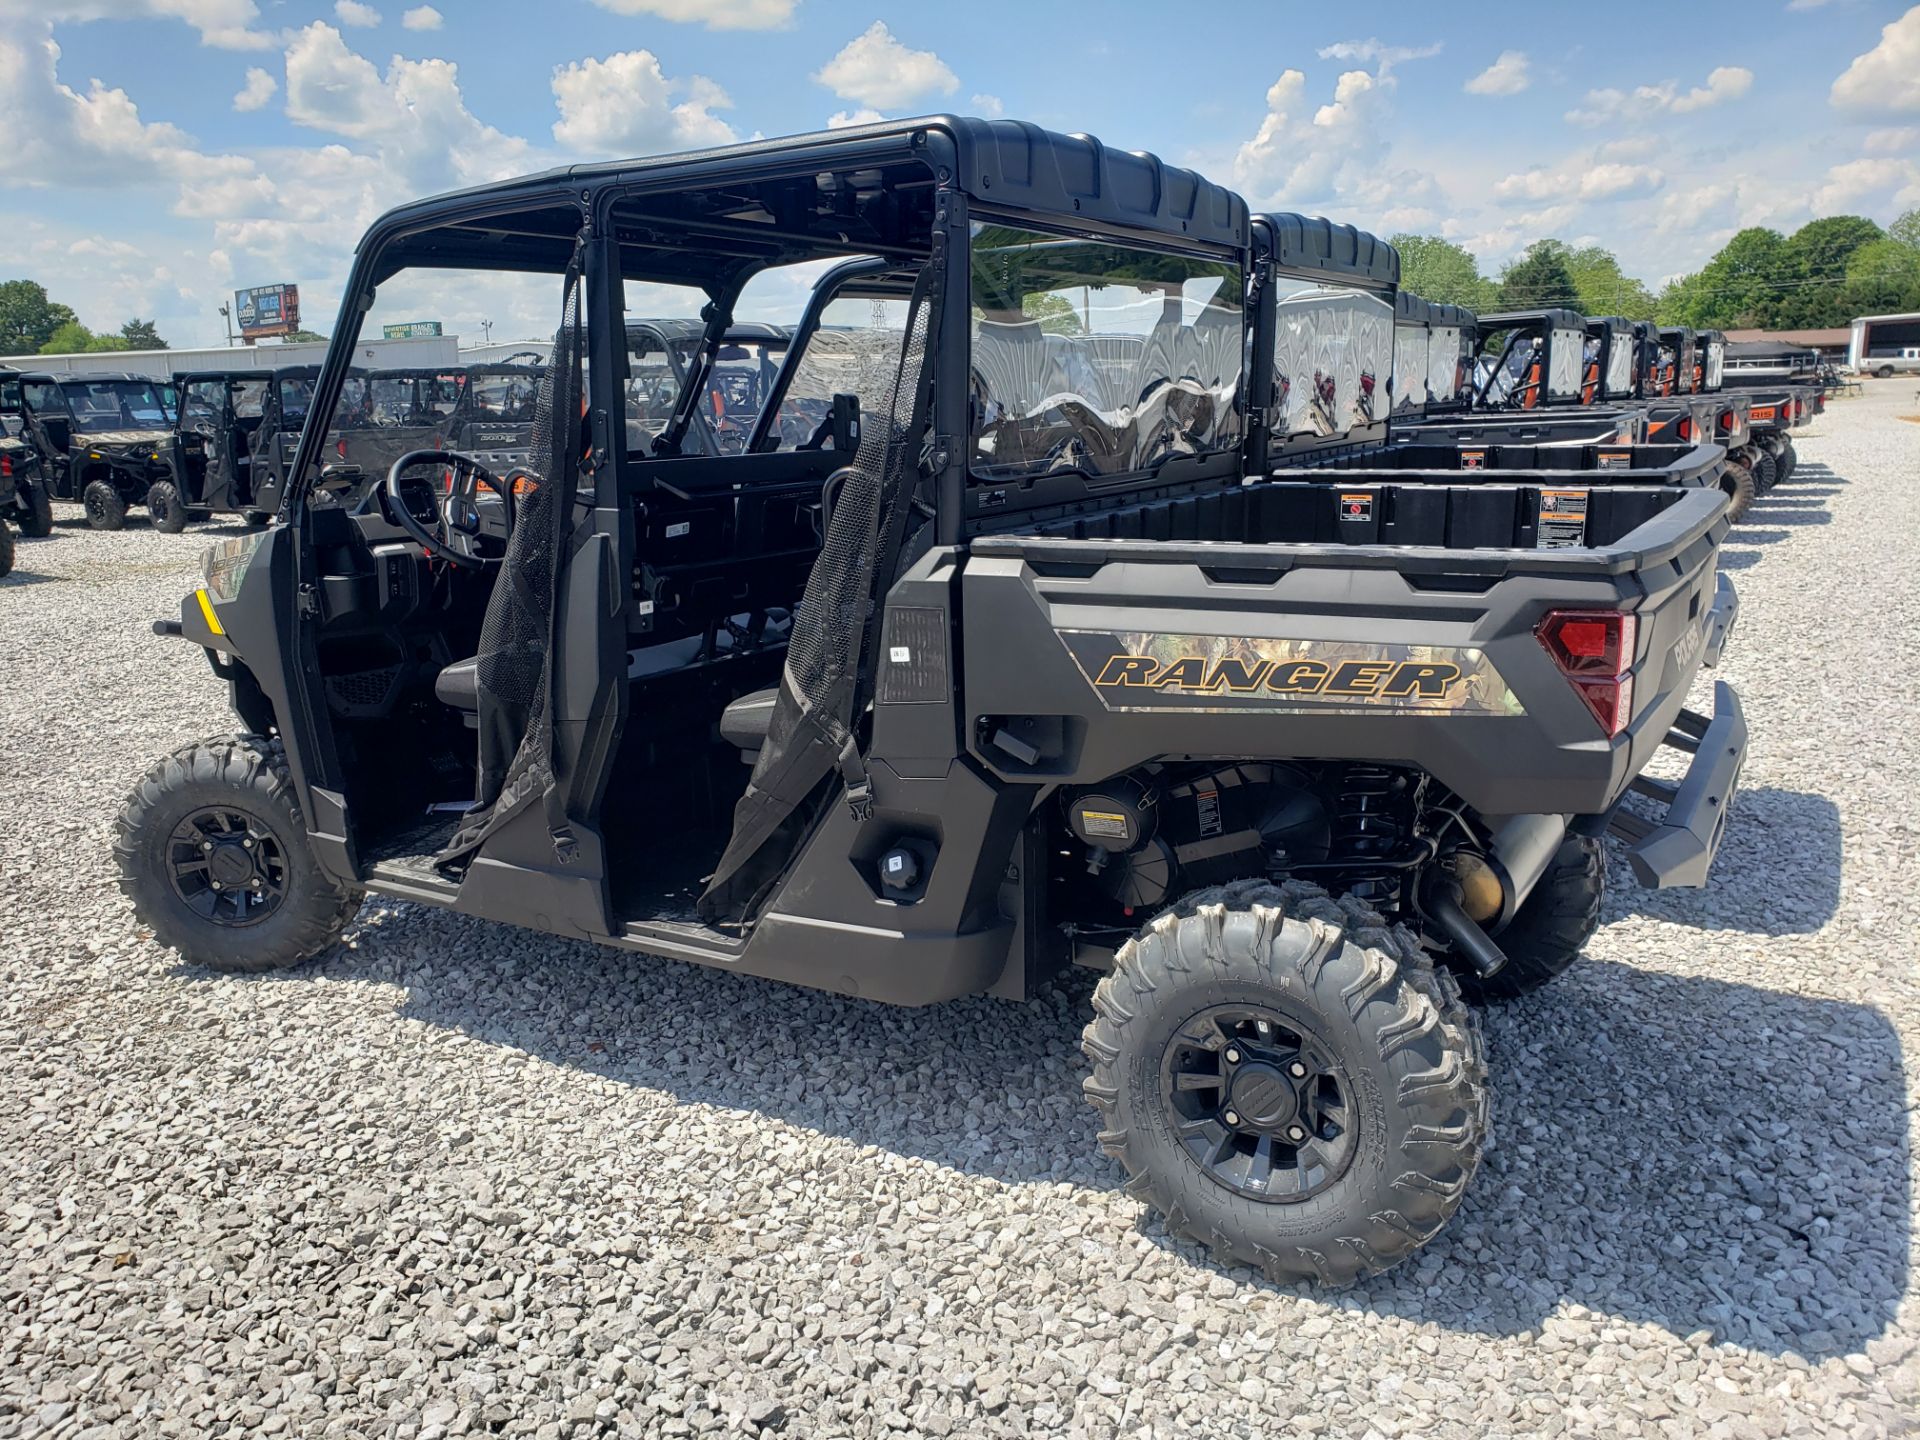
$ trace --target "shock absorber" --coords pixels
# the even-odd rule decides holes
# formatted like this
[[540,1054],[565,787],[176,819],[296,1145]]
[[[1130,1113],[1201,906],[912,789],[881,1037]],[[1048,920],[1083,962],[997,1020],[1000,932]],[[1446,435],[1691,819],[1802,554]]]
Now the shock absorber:
[[1389,866],[1370,871],[1369,862],[1389,861],[1403,846],[1409,832],[1405,801],[1409,782],[1402,772],[1376,765],[1358,764],[1344,768],[1332,803],[1330,859],[1352,868],[1345,888],[1357,897],[1378,905],[1397,905],[1400,880]]

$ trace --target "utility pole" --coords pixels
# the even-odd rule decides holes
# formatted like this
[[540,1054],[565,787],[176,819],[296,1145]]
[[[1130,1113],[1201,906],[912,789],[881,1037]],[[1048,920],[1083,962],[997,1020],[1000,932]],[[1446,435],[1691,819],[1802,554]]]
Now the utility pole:
[[493,322],[488,319],[484,319],[480,322],[483,330],[483,343],[490,345],[490,335]]
[[228,347],[232,347],[234,343],[231,321],[231,305],[222,303],[218,310],[226,324],[226,343]]

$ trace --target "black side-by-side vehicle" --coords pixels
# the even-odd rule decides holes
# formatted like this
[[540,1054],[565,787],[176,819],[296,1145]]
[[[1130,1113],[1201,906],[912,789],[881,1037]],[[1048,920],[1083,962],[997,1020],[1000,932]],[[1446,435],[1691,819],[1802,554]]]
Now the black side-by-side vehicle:
[[[410,204],[378,221],[358,249],[277,526],[215,547],[203,582],[157,630],[192,641],[229,690],[241,732],[181,750],[134,785],[113,842],[125,889],[159,940],[196,962],[243,971],[288,966],[331,945],[367,893],[901,1005],[1027,993],[1072,961],[1104,970],[1083,1040],[1103,1144],[1173,1229],[1272,1276],[1339,1283],[1395,1263],[1435,1235],[1461,1201],[1487,1140],[1488,1068],[1470,1000],[1525,993],[1570,965],[1598,921],[1605,829],[1617,829],[1644,884],[1705,883],[1746,751],[1739,701],[1723,682],[1708,716],[1684,707],[1730,616],[1715,576],[1726,506],[1718,490],[1662,484],[1593,489],[1579,516],[1538,477],[1406,485],[1274,467],[1290,451],[1385,423],[1395,309],[1391,284],[1344,306],[1338,345],[1289,329],[1314,281],[1282,216],[1256,223],[1240,196],[1151,156],[1011,122],[933,117],[559,172]],[[312,502],[372,289],[405,271],[500,268],[551,274],[559,325],[524,477],[442,450],[402,456],[354,507]],[[745,284],[768,267],[827,261],[744,445],[716,455],[685,441]],[[634,281],[704,293],[706,330],[668,425],[641,440],[625,422],[632,371],[624,291]],[[834,302],[898,319],[887,365],[849,364],[813,428],[778,422]],[[1676,784],[1642,775],[1670,743],[1691,755]]]

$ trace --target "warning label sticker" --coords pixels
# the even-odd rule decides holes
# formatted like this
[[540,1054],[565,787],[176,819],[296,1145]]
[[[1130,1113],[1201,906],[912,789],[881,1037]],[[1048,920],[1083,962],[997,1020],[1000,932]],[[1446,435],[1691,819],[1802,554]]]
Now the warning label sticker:
[[1621,470],[1631,468],[1633,458],[1630,451],[1602,451],[1597,455],[1596,468],[1604,470]]
[[1366,493],[1342,493],[1340,497],[1340,513],[1343,521],[1365,522],[1372,520],[1374,513],[1374,496]]
[[1461,455],[1461,469],[1480,469],[1485,468],[1487,451],[1483,450],[1462,450]]
[[1540,492],[1537,548],[1566,548],[1583,546],[1586,541],[1586,529],[1590,492],[1583,490],[1544,490]]

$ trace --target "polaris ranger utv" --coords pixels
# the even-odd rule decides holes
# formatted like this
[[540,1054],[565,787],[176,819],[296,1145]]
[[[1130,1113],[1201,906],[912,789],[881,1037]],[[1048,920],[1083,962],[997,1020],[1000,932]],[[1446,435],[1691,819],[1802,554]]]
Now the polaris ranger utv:
[[[198,645],[229,692],[243,731],[176,751],[133,787],[113,843],[126,892],[160,941],[192,961],[239,971],[289,966],[332,945],[368,891],[561,935],[910,1006],[982,992],[1018,999],[1070,960],[1104,969],[1084,1041],[1103,1144],[1173,1229],[1273,1276],[1339,1283],[1396,1263],[1435,1235],[1462,1200],[1487,1138],[1487,1072],[1477,1025],[1461,999],[1523,993],[1567,967],[1598,920],[1603,828],[1620,825],[1644,883],[1704,883],[1746,748],[1739,702],[1721,683],[1711,718],[1682,708],[1707,648],[1725,501],[1713,490],[1623,486],[1574,547],[1528,548],[1541,504],[1529,488],[1410,486],[1376,500],[1378,530],[1354,544],[1339,487],[1309,478],[1247,481],[1247,402],[1283,379],[1245,201],[1188,170],[1023,123],[934,117],[549,173],[410,204],[379,220],[358,248],[278,525],[215,547],[203,583],[158,630]],[[357,508],[317,504],[328,425],[375,292],[441,266],[551,274],[560,318],[528,471],[499,475],[456,453],[402,455]],[[738,454],[690,454],[680,446],[745,282],[768,268],[839,259],[817,279],[779,380],[795,396],[831,306],[898,318],[882,387],[832,395],[826,433],[792,443],[766,410]],[[706,335],[672,422],[643,447],[627,431],[628,289],[703,296]],[[1677,787],[1639,778],[1669,741],[1694,754]]]
[[213,514],[240,514],[250,526],[270,520],[280,488],[279,479],[298,439],[317,366],[285,366],[267,370],[181,372],[174,377],[180,404],[176,423],[182,492],[191,519],[203,519]]
[[90,525],[102,531],[122,528],[130,505],[145,503],[156,529],[177,533],[187,523],[175,452],[173,421],[153,380],[131,373],[62,374],[23,372],[17,378],[22,437],[39,452],[53,497],[82,503]]
[[10,521],[26,538],[44,538],[52,532],[51,494],[38,453],[27,441],[0,430],[0,520]]

